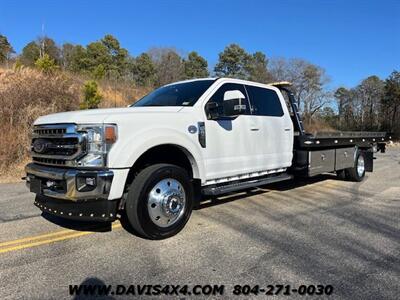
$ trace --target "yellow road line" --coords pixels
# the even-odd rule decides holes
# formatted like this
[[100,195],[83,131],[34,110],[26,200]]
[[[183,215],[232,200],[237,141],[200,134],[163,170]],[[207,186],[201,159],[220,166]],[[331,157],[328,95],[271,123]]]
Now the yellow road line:
[[63,231],[54,232],[46,234],[30,237],[23,238],[6,242],[0,243],[0,247],[2,247],[15,244],[19,244],[27,241],[31,241],[40,239],[54,236],[61,235],[68,233],[77,232],[73,230],[61,230]]
[[[76,230],[68,229],[66,230],[58,231],[40,235],[23,238],[15,240],[3,242],[0,243],[0,248],[6,246],[14,244],[17,244],[25,242],[30,241],[41,239],[54,236],[67,234],[76,232]],[[99,227],[97,226],[88,226],[83,228],[84,230],[99,229]],[[113,226],[120,223],[118,222],[117,222],[113,224]]]
[[[0,249],[0,254],[12,251],[39,246],[41,245],[48,244],[68,239],[70,239],[82,236],[97,233],[92,231],[82,231],[66,230],[56,232],[22,239],[1,243],[0,246],[5,248]],[[117,229],[122,227],[121,223],[116,223],[112,225],[112,229]],[[41,240],[39,239],[46,238],[48,239]],[[8,245],[10,247],[4,247],[4,246]],[[21,245],[14,245],[19,244]]]

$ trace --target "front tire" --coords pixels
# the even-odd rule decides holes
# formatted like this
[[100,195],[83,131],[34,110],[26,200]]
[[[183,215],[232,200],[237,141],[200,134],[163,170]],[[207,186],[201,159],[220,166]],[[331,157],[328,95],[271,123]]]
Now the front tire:
[[133,230],[143,237],[151,239],[164,239],[173,236],[182,230],[190,217],[193,207],[193,187],[187,172],[183,168],[170,164],[155,164],[144,169],[138,174],[132,183],[129,190],[126,203],[126,216]]

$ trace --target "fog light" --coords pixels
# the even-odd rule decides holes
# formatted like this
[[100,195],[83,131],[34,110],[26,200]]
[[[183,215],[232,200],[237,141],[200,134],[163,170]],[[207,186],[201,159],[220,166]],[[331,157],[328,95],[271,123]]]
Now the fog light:
[[53,188],[51,187],[55,186],[55,182],[51,180],[49,180],[46,182],[46,186],[49,188]]
[[97,184],[96,181],[96,176],[93,176],[93,174],[87,174],[81,173],[83,174],[78,174],[76,177],[76,189],[80,192],[86,192],[91,191],[95,189]]
[[94,177],[87,177],[86,180],[86,185],[93,186],[97,185],[96,184],[96,178]]

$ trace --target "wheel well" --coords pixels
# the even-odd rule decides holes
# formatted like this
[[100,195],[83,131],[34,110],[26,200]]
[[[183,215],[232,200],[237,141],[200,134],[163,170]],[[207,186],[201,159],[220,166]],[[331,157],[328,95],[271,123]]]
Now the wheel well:
[[191,160],[195,160],[191,156],[186,150],[181,147],[176,145],[167,144],[163,145],[156,146],[148,150],[139,157],[129,171],[126,183],[126,187],[130,185],[137,174],[142,170],[148,166],[158,163],[168,163],[173,164],[179,166],[183,168],[187,171],[189,175],[192,179],[194,174]]

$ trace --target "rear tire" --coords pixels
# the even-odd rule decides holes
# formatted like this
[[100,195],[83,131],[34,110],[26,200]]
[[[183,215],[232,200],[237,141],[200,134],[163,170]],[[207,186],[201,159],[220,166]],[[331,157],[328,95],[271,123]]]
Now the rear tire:
[[356,158],[355,157],[354,167],[346,169],[345,172],[346,174],[346,178],[351,181],[360,182],[364,179],[365,175],[365,157],[363,152],[361,151],[357,151]]
[[171,164],[155,164],[144,169],[137,175],[131,185],[127,196],[126,205],[126,213],[127,219],[135,232],[146,238],[153,239],[164,239],[175,235],[182,230],[189,218],[193,208],[193,186],[185,169]]

